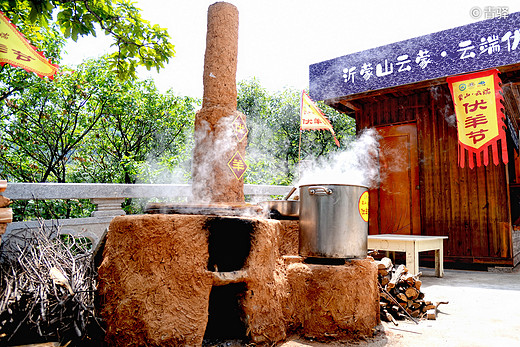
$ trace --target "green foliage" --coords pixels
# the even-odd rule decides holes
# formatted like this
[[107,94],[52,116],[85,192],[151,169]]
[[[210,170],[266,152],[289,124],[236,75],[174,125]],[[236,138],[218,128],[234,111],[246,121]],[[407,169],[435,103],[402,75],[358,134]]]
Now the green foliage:
[[[152,81],[119,80],[115,74],[107,70],[105,59],[83,63],[77,70],[60,74],[54,81],[28,76],[28,86],[1,102],[0,125],[4,131],[0,132],[0,171],[3,177],[13,182],[85,182],[127,183],[160,181],[171,168],[183,165],[188,169],[195,109],[198,101],[188,97],[176,97],[172,93],[160,94]],[[73,203],[56,201],[40,204],[40,217],[34,202],[18,202],[13,206],[16,220],[37,217],[48,218],[54,214],[64,216],[77,215],[78,211]],[[186,177],[186,171],[180,175]],[[89,206],[85,211],[92,211]]]
[[66,250],[68,250],[74,257],[81,254],[85,254],[92,250],[92,241],[85,237],[75,237],[71,235],[65,234],[60,234],[58,238],[55,242]]
[[29,86],[5,101],[0,119],[0,124],[4,130],[0,136],[0,142],[3,147],[0,157],[4,162],[3,175],[11,179],[27,182],[66,182],[67,165],[71,162],[74,152],[104,114],[109,111],[109,107],[117,98],[115,91],[118,80],[105,71],[102,61],[84,65],[74,72],[64,72],[52,81],[32,77]]
[[[4,100],[17,94],[35,82],[36,78],[34,73],[30,73],[18,67],[13,67],[8,64],[4,64],[3,66],[0,66],[0,101]],[[58,62],[61,58],[61,52],[65,43],[65,41],[55,25],[53,25],[45,30],[33,32],[34,36],[31,42],[39,42],[38,46],[43,47],[42,51],[45,57],[54,63]]]
[[88,199],[75,199],[71,200],[22,200],[16,201],[10,206],[13,210],[13,221],[27,221],[39,219],[80,218],[89,217],[95,209],[95,205],[91,203]]
[[249,81],[243,81],[239,83],[238,98],[238,109],[247,116],[247,124],[249,131],[248,137],[247,162],[249,167],[246,173],[246,183],[265,184],[291,184],[298,174],[299,159],[314,158],[320,157],[332,152],[344,149],[345,144],[350,140],[355,133],[355,125],[354,120],[322,103],[317,103],[332,124],[338,139],[342,145],[341,149],[335,145],[332,135],[329,131],[305,131],[301,133],[301,153],[299,153],[300,131],[300,101],[301,91],[288,90],[270,95],[255,79]]
[[72,181],[89,182],[135,183],[139,180],[150,182],[158,180],[158,176],[169,167],[176,167],[187,159],[189,138],[192,132],[195,109],[195,100],[188,97],[181,98],[169,93],[163,95],[159,93],[151,81],[121,82],[117,100],[110,104],[110,112],[105,114],[75,153],[74,161],[69,170]]
[[106,0],[102,1],[90,0],[77,0],[73,1],[51,0],[0,0],[0,8],[25,35],[35,45],[45,44],[38,37],[39,33],[44,32],[55,23],[60,28],[62,37],[71,38],[75,41],[81,36],[90,35],[97,36],[96,27],[99,26],[103,32],[113,38],[114,51],[109,56],[109,67],[115,71],[119,78],[135,77],[136,66],[144,66],[149,70],[153,68],[160,69],[175,55],[174,47],[170,42],[170,37],[166,29],[152,24],[141,17],[139,10],[128,0]]

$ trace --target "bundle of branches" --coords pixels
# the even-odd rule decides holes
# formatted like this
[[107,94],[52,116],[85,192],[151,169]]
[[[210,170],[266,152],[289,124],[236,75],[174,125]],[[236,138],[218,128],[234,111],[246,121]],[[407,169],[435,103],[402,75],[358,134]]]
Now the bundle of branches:
[[54,341],[67,342],[72,341],[74,345],[90,344],[99,337],[100,327],[95,316],[94,303],[94,295],[96,274],[91,251],[72,237],[60,237],[59,227],[46,228],[42,223],[38,230],[25,230],[2,240],[0,251],[0,344],[17,344]]

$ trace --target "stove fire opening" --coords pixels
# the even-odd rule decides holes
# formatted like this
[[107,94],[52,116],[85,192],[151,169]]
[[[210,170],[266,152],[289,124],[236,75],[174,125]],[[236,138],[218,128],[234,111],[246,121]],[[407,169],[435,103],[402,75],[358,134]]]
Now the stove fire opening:
[[235,283],[222,286],[214,286],[211,291],[209,301],[209,314],[208,321],[204,337],[204,341],[203,345],[213,346],[220,341],[231,340],[246,340],[246,327],[244,314],[241,303],[242,299],[246,293],[247,287],[245,283]]
[[254,228],[254,223],[250,220],[228,217],[216,217],[208,220],[205,228],[209,231],[208,244],[209,251],[208,270],[216,272],[227,272],[236,271],[242,269],[251,251],[251,238]]

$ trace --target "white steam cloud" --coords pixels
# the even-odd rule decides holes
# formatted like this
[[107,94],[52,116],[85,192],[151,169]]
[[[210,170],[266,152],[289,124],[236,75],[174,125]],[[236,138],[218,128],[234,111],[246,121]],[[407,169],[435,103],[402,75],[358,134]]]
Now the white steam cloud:
[[366,129],[351,143],[345,151],[333,153],[332,155],[324,159],[313,162],[309,165],[303,165],[301,172],[301,178],[297,185],[322,184],[335,184],[358,185],[369,187],[373,187],[379,183],[379,168],[378,164],[379,136],[375,129]]

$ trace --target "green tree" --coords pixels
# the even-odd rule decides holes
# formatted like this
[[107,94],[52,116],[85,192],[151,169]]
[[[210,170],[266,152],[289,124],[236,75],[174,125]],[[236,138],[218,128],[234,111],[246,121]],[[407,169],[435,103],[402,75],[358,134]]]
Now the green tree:
[[109,54],[109,65],[122,79],[129,76],[135,77],[136,66],[143,66],[148,69],[155,68],[159,70],[175,54],[174,47],[170,42],[170,37],[166,30],[142,18],[138,10],[130,0],[106,0],[102,1],[84,0],[0,0],[0,8],[32,43],[41,48],[43,43],[40,39],[41,33],[47,31],[55,25],[60,29],[64,38],[72,38],[75,42],[79,36],[91,35],[96,36],[98,29],[113,38],[114,51]]
[[0,154],[3,164],[3,176],[9,180],[27,182],[66,182],[67,165],[71,162],[73,153],[104,114],[109,111],[109,107],[118,97],[115,92],[118,80],[106,71],[102,62],[81,65],[76,71],[64,71],[52,81],[31,76],[29,86],[4,101],[0,121],[3,131],[0,135],[0,144],[3,149]]
[[261,87],[258,81],[254,79],[247,81],[240,81],[238,91],[238,109],[247,116],[247,125],[249,129],[247,157],[249,167],[246,178],[247,183],[268,184],[291,184],[297,174],[299,159],[312,158],[317,158],[342,149],[355,133],[355,123],[353,119],[336,111],[323,103],[317,103],[332,124],[338,139],[342,145],[341,149],[335,145],[332,135],[329,131],[304,131],[301,135],[301,153],[299,153],[300,133],[300,100],[301,92],[289,89],[277,93],[271,94]]
[[[31,76],[27,87],[1,102],[0,126],[3,130],[0,134],[0,171],[3,177],[13,182],[97,182],[134,183],[140,178],[151,179],[160,172],[186,162],[190,149],[188,145],[192,129],[197,100],[186,97],[175,97],[172,93],[160,94],[152,81],[139,81],[132,79],[121,80],[113,73],[107,70],[105,59],[86,61],[74,71],[64,71],[52,81]],[[78,212],[81,202],[74,204],[50,204],[62,216],[68,216]],[[36,211],[37,207],[23,203],[15,212],[19,220],[27,210]],[[42,205],[40,217],[53,217],[53,213]],[[152,169],[148,161],[157,163],[157,168]]]
[[[17,67],[13,67],[8,64],[0,65],[0,101],[14,96],[25,88],[36,82],[34,73],[27,72],[21,68]],[[32,42],[38,42],[39,46],[45,48],[42,50],[45,57],[54,63],[58,62],[61,58],[61,53],[65,43],[65,40],[56,25],[51,25],[45,30],[35,32]],[[22,22],[22,29],[27,26]]]
[[133,82],[121,82],[118,91],[118,98],[110,107],[110,111],[104,115],[93,131],[89,135],[75,154],[75,163],[69,167],[74,181],[89,182],[135,183],[139,180],[152,181],[159,171],[163,171],[181,164],[186,160],[189,151],[188,144],[193,128],[196,100],[188,97],[176,97],[172,93],[160,94],[152,81],[137,81]]

